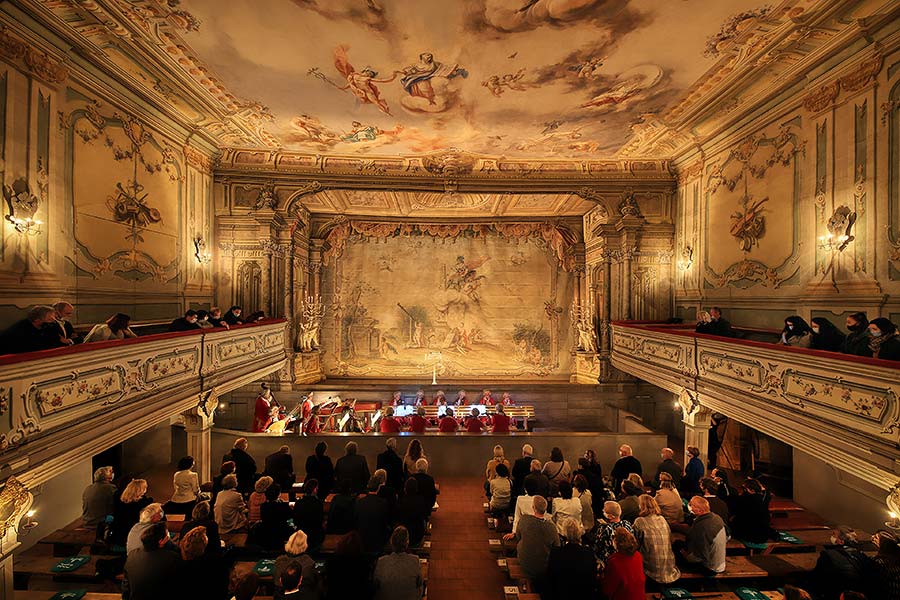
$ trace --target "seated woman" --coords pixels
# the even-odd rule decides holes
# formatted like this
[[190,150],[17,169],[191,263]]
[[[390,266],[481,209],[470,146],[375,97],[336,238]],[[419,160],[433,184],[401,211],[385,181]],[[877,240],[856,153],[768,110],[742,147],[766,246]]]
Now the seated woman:
[[704,333],[708,334],[712,333],[712,319],[710,313],[706,311],[699,311],[697,314],[697,323],[695,329],[695,333]]
[[660,488],[656,493],[655,499],[660,511],[662,517],[671,525],[680,524],[684,522],[684,507],[682,499],[678,491],[675,487],[671,474],[664,472],[660,472]]
[[123,313],[116,313],[105,322],[94,326],[84,338],[85,343],[105,341],[116,339],[133,338],[138,336],[129,328],[131,317]]
[[510,512],[511,494],[511,481],[509,478],[509,469],[506,464],[500,463],[495,466],[495,477],[489,480],[490,501],[489,507],[495,518],[500,518]]
[[132,527],[139,522],[140,513],[145,507],[154,502],[151,497],[146,496],[148,485],[145,479],[134,479],[126,486],[121,495],[115,501],[113,512],[113,518],[110,545],[124,546],[128,535]]
[[588,546],[581,544],[584,532],[578,521],[567,518],[560,523],[564,542],[558,547],[551,548],[549,553],[545,597],[556,598],[567,600],[586,600],[596,598],[597,567],[593,552]]
[[769,538],[771,530],[771,515],[768,507],[767,494],[759,482],[753,479],[747,479],[743,485],[740,492],[729,504],[729,510],[731,517],[731,531],[734,538],[744,542],[757,543],[766,543]]
[[191,519],[185,522],[182,527],[180,535],[183,539],[187,532],[196,527],[204,527],[208,541],[206,549],[206,554],[217,554],[222,551],[222,547],[220,539],[218,525],[212,517],[212,510],[209,501],[201,501],[195,505],[191,514]]
[[266,491],[273,483],[272,477],[264,476],[258,479],[254,485],[254,491],[249,495],[248,510],[248,520],[251,525],[261,520],[260,512],[260,508],[266,501]]
[[870,322],[868,327],[870,336],[869,343],[869,348],[872,353],[872,357],[884,360],[900,361],[900,338],[898,335],[897,327],[888,319],[879,317],[874,319]]
[[601,582],[602,591],[609,600],[630,600],[645,597],[645,579],[642,555],[638,550],[638,546],[634,535],[625,529],[620,528],[615,531],[613,542],[615,551],[609,558],[602,573]]
[[795,315],[787,317],[784,322],[785,324],[780,341],[784,345],[805,348],[811,347],[812,343],[812,330],[803,318]]
[[199,496],[200,491],[198,474],[192,470],[195,463],[193,458],[189,456],[179,460],[176,471],[173,477],[174,494],[169,502],[165,504],[164,509],[167,514],[178,514],[187,515],[191,514]]
[[227,533],[239,530],[247,525],[246,510],[246,505],[241,495],[237,490],[237,476],[230,474],[223,478],[222,483],[223,488],[217,496],[214,508],[215,519],[219,527],[220,533]]
[[274,564],[273,577],[275,591],[274,598],[278,599],[283,598],[283,590],[280,585],[281,575],[289,566],[293,565],[302,573],[302,586],[304,590],[308,590],[314,598],[318,596],[320,585],[319,577],[316,571],[315,562],[307,553],[308,549],[308,539],[304,531],[298,530],[292,534],[284,545],[285,553],[277,557]]
[[629,478],[622,482],[622,490],[624,497],[619,501],[622,511],[621,518],[626,521],[633,523],[638,516],[640,511],[639,504],[637,499],[644,493],[644,489]]
[[822,317],[815,317],[811,319],[812,341],[811,348],[826,351],[839,352],[847,336],[827,319]]
[[661,514],[660,508],[654,498],[645,494],[639,497],[640,515],[634,522],[634,530],[643,558],[644,573],[650,579],[661,585],[669,584],[679,579],[681,575],[677,566],[671,542],[670,527]]
[[560,535],[565,536],[564,523],[569,518],[581,524],[582,516],[582,505],[580,499],[573,497],[573,489],[571,484],[567,481],[561,481],[558,487],[559,497],[553,499],[552,508],[552,520],[556,525]]

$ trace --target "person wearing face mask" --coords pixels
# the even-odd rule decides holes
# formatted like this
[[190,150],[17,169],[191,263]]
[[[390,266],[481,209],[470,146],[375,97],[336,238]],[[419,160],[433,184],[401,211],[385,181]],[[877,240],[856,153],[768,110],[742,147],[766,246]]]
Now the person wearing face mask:
[[849,315],[846,319],[846,325],[849,332],[841,347],[841,352],[847,354],[859,356],[871,356],[871,352],[868,342],[868,328],[869,322],[865,312],[859,312]]
[[838,600],[842,592],[847,590],[865,593],[868,585],[866,574],[874,570],[874,565],[869,557],[860,550],[857,534],[852,528],[842,526],[832,531],[831,543],[822,550],[809,580],[809,588],[816,593],[816,597],[826,600]]
[[900,337],[898,334],[897,328],[890,320],[880,317],[870,321],[868,328],[870,337],[868,344],[874,358],[885,360],[900,361]]
[[231,326],[232,325],[236,325],[243,324],[244,321],[241,318],[242,312],[242,308],[239,306],[232,306],[229,310],[224,317],[224,322]]
[[820,317],[811,318],[812,342],[811,348],[819,350],[838,352],[845,340],[846,336],[832,323],[827,319]]
[[809,348],[812,343],[812,331],[810,327],[804,319],[796,315],[785,318],[785,326],[781,337],[781,343],[784,345],[805,348]]
[[201,326],[197,323],[198,319],[198,312],[193,310],[189,310],[185,312],[184,316],[173,320],[169,327],[169,332],[177,332],[201,329]]
[[699,311],[697,314],[697,323],[695,329],[695,333],[711,333],[712,325],[712,319],[710,313],[706,311]]

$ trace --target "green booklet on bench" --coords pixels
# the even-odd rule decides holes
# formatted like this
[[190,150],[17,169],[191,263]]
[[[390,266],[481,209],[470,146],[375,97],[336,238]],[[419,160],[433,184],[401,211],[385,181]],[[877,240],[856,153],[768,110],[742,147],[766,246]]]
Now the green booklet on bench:
[[800,544],[804,542],[795,536],[783,531],[778,531],[777,536],[779,541],[794,544]]
[[274,571],[274,566],[275,562],[274,559],[262,559],[257,562],[253,569],[254,572],[261,576],[271,576]]
[[76,570],[91,560],[89,556],[80,555],[67,558],[62,560],[49,570],[55,573],[62,573],[71,572]]
[[692,595],[688,590],[681,588],[667,588],[662,593],[662,598],[669,599],[690,600],[694,597]]
[[763,593],[755,588],[744,587],[740,587],[735,590],[735,594],[742,600],[769,600],[767,596]]
[[87,592],[86,590],[70,590],[66,591],[61,591],[51,596],[49,600],[79,600],[85,596]]

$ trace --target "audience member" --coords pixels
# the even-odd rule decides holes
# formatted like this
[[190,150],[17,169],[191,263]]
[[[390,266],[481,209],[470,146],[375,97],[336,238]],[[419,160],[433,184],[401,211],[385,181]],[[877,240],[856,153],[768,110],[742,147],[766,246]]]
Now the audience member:
[[619,447],[619,458],[616,462],[610,474],[614,483],[613,490],[620,490],[622,482],[632,473],[636,473],[642,476],[642,470],[641,463],[633,455],[633,451],[630,445],[624,444]]
[[682,468],[674,459],[674,451],[667,447],[662,449],[660,453],[662,460],[657,467],[656,473],[652,482],[654,488],[659,488],[660,484],[660,473],[664,472],[670,475],[676,487],[680,486],[682,474]]
[[294,514],[289,504],[280,499],[281,491],[279,484],[273,483],[266,489],[265,495],[266,501],[260,507],[260,521],[251,527],[248,539],[248,544],[257,546],[267,551],[276,551],[284,545],[294,530],[289,522]]
[[531,467],[533,451],[533,447],[529,444],[524,444],[522,448],[522,456],[516,459],[511,469],[512,483],[512,493],[514,497],[521,496],[524,492],[524,481],[526,477],[531,471]]
[[220,307],[212,307],[209,312],[209,323],[214,327],[223,327],[227,329],[229,328],[228,323],[224,321]]
[[446,433],[456,432],[458,429],[458,424],[454,416],[453,408],[447,407],[444,416],[439,420],[438,429],[439,432]]
[[303,495],[296,500],[293,507],[293,521],[296,528],[305,532],[309,546],[315,549],[319,547],[324,540],[325,533],[324,526],[324,502],[317,495],[318,482],[314,479],[310,479],[303,486]]
[[869,347],[872,357],[883,360],[900,361],[900,337],[898,334],[897,327],[888,319],[879,317],[870,322],[868,328],[870,336],[869,342]]
[[564,521],[568,519],[572,519],[580,523],[582,519],[582,507],[580,499],[573,496],[573,486],[567,481],[564,480],[559,483],[558,489],[559,497],[552,500],[552,519],[559,531],[560,535],[565,535],[563,528]]
[[144,532],[155,524],[159,523],[164,521],[165,514],[162,505],[158,503],[151,503],[144,507],[140,512],[138,522],[132,527],[127,536],[125,545],[126,549],[126,554],[141,547],[141,537]]
[[821,600],[839,600],[841,593],[848,590],[864,593],[869,592],[874,566],[872,560],[860,550],[857,533],[851,528],[842,526],[832,531],[831,543],[821,551],[809,580],[810,586]]
[[138,336],[129,328],[131,317],[123,313],[117,313],[112,316],[104,323],[95,325],[84,338],[85,343],[107,341],[117,339],[134,338]]
[[579,522],[573,519],[566,519],[560,524],[564,541],[561,546],[552,548],[549,553],[545,597],[564,599],[593,599],[596,595],[596,563],[592,550],[580,542],[584,532]]
[[504,407],[502,404],[497,404],[496,411],[491,420],[492,428],[492,433],[509,433],[511,421],[510,416],[506,415]]
[[497,465],[505,465],[508,474],[511,465],[504,455],[504,450],[502,446],[498,444],[493,447],[493,457],[487,462],[485,470],[485,479],[489,481],[498,476],[496,469]]
[[83,336],[76,333],[70,320],[75,311],[73,305],[67,302],[62,301],[54,304],[53,307],[56,312],[56,323],[60,326],[59,340],[62,346],[70,346],[83,342]]
[[419,458],[416,463],[416,471],[412,476],[417,481],[418,487],[418,492],[425,501],[427,513],[430,515],[436,502],[437,495],[437,491],[434,478],[428,474],[429,462],[424,458]]
[[0,353],[5,354],[22,353],[49,349],[62,346],[59,336],[55,334],[48,336],[47,327],[58,329],[56,322],[56,310],[50,306],[38,305],[29,310],[25,318],[13,324],[0,335]]
[[703,574],[712,575],[724,572],[726,566],[725,562],[727,538],[724,523],[718,515],[710,512],[709,503],[702,496],[693,496],[689,502],[688,507],[695,518],[686,536],[686,540],[681,555],[688,564],[699,569]]
[[330,457],[326,454],[328,445],[324,442],[318,442],[315,447],[314,453],[306,459],[305,468],[306,475],[304,481],[306,482],[314,478],[317,482],[317,493],[321,499],[325,499],[331,493],[334,488],[334,466]]
[[813,340],[812,331],[807,322],[799,316],[788,316],[784,322],[784,327],[781,336],[781,343],[784,345],[805,348],[810,348]]
[[335,554],[326,559],[325,568],[326,600],[338,600],[357,599],[364,600],[371,597],[370,579],[371,563],[364,551],[362,540],[359,534],[354,530],[345,535],[338,541]]
[[723,318],[721,308],[714,306],[709,311],[711,319],[708,333],[714,335],[725,337],[735,337],[735,334],[729,321]]
[[543,468],[541,472],[547,477],[550,483],[550,491],[553,496],[561,481],[571,482],[572,470],[567,460],[565,460],[561,449],[557,447],[553,447],[550,454],[550,459],[544,463]]
[[373,476],[368,482],[366,494],[356,499],[354,511],[357,529],[360,534],[366,552],[373,554],[380,554],[388,540],[390,533],[391,508],[388,501],[378,495],[378,491],[381,485],[379,479]]
[[278,580],[281,590],[280,599],[285,600],[312,600],[318,597],[318,594],[311,590],[305,585],[301,589],[301,584],[304,579],[299,569],[292,565],[282,572]]
[[685,466],[683,479],[681,483],[681,487],[685,496],[700,495],[700,482],[705,472],[703,461],[699,458],[700,454],[700,450],[695,446],[687,446],[685,454],[688,460]]
[[169,514],[190,515],[199,497],[200,490],[198,474],[193,471],[195,464],[193,457],[188,456],[180,459],[173,477],[174,494],[164,508]]
[[[514,518],[511,531],[516,534],[519,521],[523,516],[533,513],[533,497],[537,495],[534,488],[534,480],[530,480],[525,485],[524,491],[523,495],[517,497],[514,507]],[[551,515],[545,514],[547,520],[551,520]]]
[[227,475],[222,482],[223,489],[217,496],[214,508],[214,515],[221,534],[232,532],[244,528],[247,524],[246,505],[242,496],[237,490],[237,477],[233,475]]
[[844,341],[841,348],[841,352],[848,354],[860,356],[871,356],[871,351],[869,347],[869,341],[868,328],[869,322],[865,312],[859,312],[849,315],[846,319],[846,326],[849,332]]
[[609,556],[601,577],[601,588],[607,600],[644,600],[645,578],[642,556],[638,550],[638,544],[633,534],[622,527],[615,531],[613,539],[615,552]]
[[696,315],[696,319],[695,332],[702,334],[711,334],[712,320],[710,313],[706,311],[698,311]]
[[243,324],[244,321],[241,318],[242,312],[242,308],[239,306],[232,306],[228,311],[223,318],[223,320],[227,325],[231,326]]
[[94,528],[101,524],[107,516],[113,514],[115,503],[116,486],[111,483],[114,475],[112,466],[105,466],[95,470],[93,474],[93,482],[83,490],[82,501],[83,510],[82,517],[82,526],[90,528]]
[[416,471],[416,462],[421,458],[428,458],[425,454],[420,440],[416,439],[412,439],[408,445],[403,460],[403,474],[405,478],[412,476]]
[[639,497],[640,512],[634,523],[634,530],[643,558],[644,574],[650,579],[661,585],[669,584],[680,578],[680,572],[677,566],[671,543],[670,529],[668,524],[661,514],[660,508],[654,498],[645,494]]
[[397,524],[404,526],[408,531],[410,547],[418,547],[424,537],[428,513],[425,499],[419,494],[418,483],[415,478],[411,477],[405,481],[403,493],[398,502],[395,517]]
[[174,597],[178,600],[194,600],[200,598],[216,598],[221,599],[226,597],[229,580],[229,568],[222,557],[207,551],[209,540],[205,527],[199,525],[187,532],[182,531],[178,545],[181,558],[178,568],[177,586]]
[[286,445],[282,445],[277,451],[267,456],[264,463],[264,473],[272,478],[274,482],[278,484],[285,490],[291,490],[295,481],[295,477],[292,457],[290,453],[290,447]]
[[334,468],[335,478],[338,482],[345,480],[349,481],[351,490],[356,493],[361,493],[365,491],[370,477],[369,468],[365,457],[358,454],[358,445],[352,441],[345,444],[345,455],[337,460]]
[[395,434],[400,433],[402,429],[399,421],[394,416],[394,407],[389,406],[384,409],[384,415],[380,420],[379,425],[379,429],[381,433]]
[[259,576],[254,572],[250,571],[238,577],[234,585],[234,595],[232,600],[253,600],[259,587]]
[[392,515],[396,507],[397,501],[402,490],[394,487],[387,482],[387,472],[383,469],[376,469],[372,477],[378,479],[379,485],[377,495],[387,501],[389,506],[389,510]]
[[660,474],[660,487],[656,493],[655,499],[661,511],[661,514],[670,525],[679,524],[684,521],[684,506],[682,498],[675,486],[672,476],[665,471]]
[[729,485],[727,472],[719,468],[711,470],[710,475],[719,485],[717,493],[718,496],[727,503],[737,495],[737,491]]
[[206,536],[208,541],[206,548],[207,554],[219,554],[222,549],[222,545],[219,533],[218,525],[212,517],[212,509],[208,501],[200,501],[195,505],[191,514],[191,519],[184,522],[180,533],[182,537],[196,527],[204,527]]
[[517,543],[517,555],[523,574],[533,582],[538,591],[542,590],[545,585],[547,573],[550,549],[559,546],[559,537],[557,528],[553,523],[545,519],[545,514],[547,510],[547,500],[541,496],[534,496],[532,500],[532,514],[526,514],[520,519],[515,532],[504,535],[505,540],[515,539]]
[[211,329],[215,327],[209,320],[210,316],[209,312],[202,309],[197,311],[197,324],[203,329]]
[[875,565],[875,572],[870,581],[871,588],[867,595],[873,599],[895,599],[900,598],[900,548],[896,534],[885,530],[879,530],[872,536],[872,542],[878,549],[877,555],[873,558]]
[[173,583],[177,582],[179,557],[177,553],[167,548],[168,532],[163,523],[156,523],[142,533],[140,540],[141,546],[129,554],[125,563],[122,596],[124,600],[158,600],[171,596]]
[[191,309],[186,311],[183,316],[173,320],[169,326],[169,332],[175,332],[192,331],[201,329],[202,328],[198,321],[199,317],[197,311]]
[[409,533],[404,526],[398,526],[393,531],[390,537],[390,543],[391,553],[379,558],[374,569],[373,584],[376,600],[419,600],[422,596],[422,589],[423,583],[418,556],[408,553],[410,538]]
[[318,595],[320,584],[316,570],[315,562],[307,553],[309,546],[307,534],[300,529],[291,535],[284,545],[284,553],[275,559],[273,571],[273,580],[275,584],[275,592],[274,599],[283,598],[285,589],[280,582],[282,575],[292,566],[301,575],[303,588],[314,593],[313,598]]
[[847,336],[837,328],[832,322],[825,318],[821,317],[815,317],[811,319],[810,328],[812,332],[812,341],[811,348],[819,350],[836,352],[840,352]]
[[260,508],[266,501],[266,491],[273,483],[273,479],[268,476],[262,476],[254,483],[254,490],[250,495],[248,501],[248,522],[252,524],[261,520],[260,512]]
[[757,543],[764,543],[768,540],[771,530],[771,517],[764,491],[759,481],[752,479],[747,479],[741,489],[741,493],[732,500],[729,506],[729,510],[731,517],[731,530],[733,537],[744,542]]
[[342,480],[338,482],[337,491],[331,502],[326,523],[326,532],[330,534],[345,534],[356,528],[355,513],[355,503],[357,495],[352,489],[349,480]]
[[531,462],[531,472],[525,477],[524,482],[525,487],[529,488],[529,482],[531,482],[531,486],[534,491],[533,495],[539,495],[546,498],[550,496],[550,482],[548,478],[543,472],[541,462],[534,458]]
[[237,489],[243,494],[248,494],[253,490],[257,474],[257,466],[255,461],[247,451],[249,446],[249,441],[245,438],[241,437],[236,439],[230,452],[223,457],[223,463],[229,461],[234,461],[236,468],[235,473],[238,483]]
[[804,590],[792,585],[788,584],[784,586],[784,591],[783,596],[784,600],[813,600],[810,594]]
[[588,480],[584,474],[579,473],[574,476],[574,494],[581,504],[581,524],[586,534],[591,533],[596,523],[593,510],[593,495],[589,487]]
[[219,475],[213,477],[210,503],[214,506],[218,494],[222,489],[222,481],[227,475],[234,474],[236,470],[236,464],[232,461],[224,461],[221,466]]
[[626,521],[633,523],[634,519],[638,517],[640,510],[638,499],[644,492],[643,488],[639,486],[629,478],[622,483],[623,498],[618,501],[621,508],[621,518]]
[[470,414],[465,422],[465,430],[469,433],[480,433],[484,431],[484,425],[481,420],[479,408],[473,407]]
[[386,440],[386,448],[384,452],[378,454],[376,464],[376,469],[383,469],[387,475],[386,484],[397,491],[402,490],[404,479],[404,462],[397,452],[397,439],[392,437]]
[[726,529],[730,534],[730,512],[727,503],[718,496],[719,485],[712,477],[704,477],[700,483],[703,496],[709,503],[711,512],[717,514],[723,521],[726,525]]
[[511,482],[509,478],[509,473],[508,464],[498,463],[495,469],[495,477],[489,480],[490,503],[489,505],[492,513],[497,517],[503,516],[509,512],[511,508]]
[[135,479],[128,483],[120,496],[116,499],[113,512],[113,520],[109,543],[114,546],[124,546],[128,535],[133,526],[139,522],[139,517],[142,510],[153,502],[152,498],[146,496],[147,488],[147,482],[143,479]]
[[615,532],[619,529],[623,528],[633,534],[633,528],[630,522],[621,520],[621,516],[622,512],[619,503],[612,501],[606,501],[603,506],[603,520],[598,527],[594,547],[594,551],[601,569],[604,567],[609,556],[615,551],[613,543]]
[[601,465],[596,462],[595,454],[593,450],[587,450],[582,458],[578,460],[579,469],[574,472],[575,476],[582,475],[587,479],[588,487],[591,493],[592,510],[596,514],[602,513],[602,504],[606,498],[606,491],[603,478]]

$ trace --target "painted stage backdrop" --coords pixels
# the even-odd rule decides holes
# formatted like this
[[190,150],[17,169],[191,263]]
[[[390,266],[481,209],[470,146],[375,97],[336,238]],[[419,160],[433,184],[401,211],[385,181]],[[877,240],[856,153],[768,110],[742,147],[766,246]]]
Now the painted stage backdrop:
[[340,256],[323,270],[324,301],[329,310],[323,329],[324,363],[329,376],[408,377],[429,377],[436,366],[439,378],[532,376],[568,378],[571,367],[571,334],[567,310],[573,298],[573,279],[549,244],[540,236],[513,238],[494,232],[476,234],[468,230],[455,237],[441,238],[424,234],[381,238],[350,236]]

